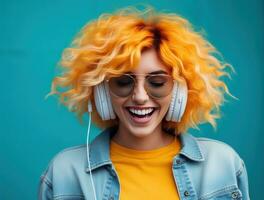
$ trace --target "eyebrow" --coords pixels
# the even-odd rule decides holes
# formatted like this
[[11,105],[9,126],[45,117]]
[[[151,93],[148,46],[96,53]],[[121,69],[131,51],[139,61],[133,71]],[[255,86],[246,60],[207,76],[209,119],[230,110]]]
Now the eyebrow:
[[[169,74],[167,72],[162,70],[157,70],[159,71],[154,71],[147,74],[153,75],[158,74]],[[130,71],[126,73],[130,74],[134,74]]]
[[159,71],[155,71],[147,74],[169,74],[167,72],[162,70],[157,70]]

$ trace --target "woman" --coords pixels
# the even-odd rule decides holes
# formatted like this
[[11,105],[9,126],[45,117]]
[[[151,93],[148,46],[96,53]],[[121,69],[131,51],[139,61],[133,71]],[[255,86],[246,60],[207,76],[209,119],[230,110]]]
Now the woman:
[[[226,85],[220,78],[225,75],[230,76],[226,69],[229,65],[221,62],[215,57],[216,49],[199,34],[195,32],[188,21],[174,14],[157,13],[150,9],[143,12],[133,9],[124,9],[113,14],[105,14],[98,19],[89,23],[83,28],[74,41],[71,47],[65,50],[61,62],[65,73],[54,79],[51,94],[58,94],[62,103],[69,107],[71,111],[76,112],[81,122],[83,113],[88,111],[93,122],[100,127],[106,129],[88,146],[80,146],[67,149],[57,154],[41,177],[39,192],[39,199],[116,199],[124,200],[145,199],[249,199],[248,189],[247,174],[244,162],[232,148],[221,142],[204,138],[196,138],[186,132],[190,128],[198,128],[197,124],[209,122],[216,129],[215,119],[219,118],[220,106],[223,102],[225,93],[230,94]],[[66,92],[58,92],[57,87],[67,88]]]

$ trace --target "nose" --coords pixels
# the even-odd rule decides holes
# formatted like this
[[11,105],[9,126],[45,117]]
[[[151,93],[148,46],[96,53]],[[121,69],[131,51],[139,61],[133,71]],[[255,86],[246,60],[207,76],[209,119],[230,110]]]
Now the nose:
[[134,87],[133,95],[132,96],[132,100],[137,104],[143,105],[144,104],[149,100],[149,96],[148,96],[147,92],[144,87],[144,79],[140,79],[142,80],[138,80]]

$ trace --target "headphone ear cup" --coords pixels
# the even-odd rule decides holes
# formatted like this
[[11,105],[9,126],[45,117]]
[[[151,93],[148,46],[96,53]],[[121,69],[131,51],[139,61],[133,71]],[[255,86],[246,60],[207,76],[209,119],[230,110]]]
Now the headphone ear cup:
[[114,112],[112,104],[110,95],[109,90],[109,85],[107,84],[108,83],[104,81],[106,96],[107,103],[108,107],[108,114],[110,117],[110,119],[115,119],[116,117],[115,113]]
[[182,82],[183,83],[176,81],[174,84],[173,88],[173,92],[171,101],[169,109],[167,113],[166,118],[167,121],[180,122],[181,118],[183,115],[186,107],[188,95],[188,90],[186,81]]
[[103,82],[99,84],[94,87],[94,95],[96,108],[98,113],[102,119],[102,120],[106,120],[115,119],[116,117],[116,116],[113,110],[112,103],[110,97],[108,84],[104,81]]
[[172,97],[169,108],[167,113],[166,118],[167,121],[171,121],[172,117],[172,115],[174,108],[175,100],[177,93],[178,86],[178,82],[175,82],[173,88],[172,93]]

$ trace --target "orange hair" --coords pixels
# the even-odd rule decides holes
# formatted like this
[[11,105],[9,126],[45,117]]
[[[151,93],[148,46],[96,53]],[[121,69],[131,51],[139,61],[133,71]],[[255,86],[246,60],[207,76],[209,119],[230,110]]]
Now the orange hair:
[[[69,108],[71,112],[76,112],[77,116],[81,123],[83,114],[87,111],[87,103],[90,98],[94,108],[95,106],[93,95],[93,87],[101,82],[108,76],[121,74],[134,68],[138,65],[143,49],[155,48],[161,61],[167,66],[171,68],[173,78],[179,81],[183,78],[186,80],[188,88],[188,99],[185,112],[180,122],[167,122],[163,119],[163,127],[174,128],[177,133],[185,133],[190,127],[198,129],[198,124],[208,122],[216,129],[216,123],[215,119],[220,118],[220,111],[219,107],[224,101],[224,94],[226,93],[233,97],[229,92],[225,83],[219,79],[223,76],[231,77],[226,71],[226,67],[233,69],[229,64],[221,62],[215,55],[217,51],[202,35],[194,31],[192,25],[185,19],[175,14],[158,13],[152,9],[148,9],[141,11],[131,8],[126,8],[112,14],[103,14],[96,20],[92,21],[85,25],[69,47],[64,50],[60,63],[63,70],[63,74],[54,78],[50,94],[58,94],[60,98],[60,102]],[[104,128],[118,124],[118,120],[102,121],[95,109],[92,115],[92,120],[99,128]],[[64,91],[57,91],[58,87],[66,89]]]

